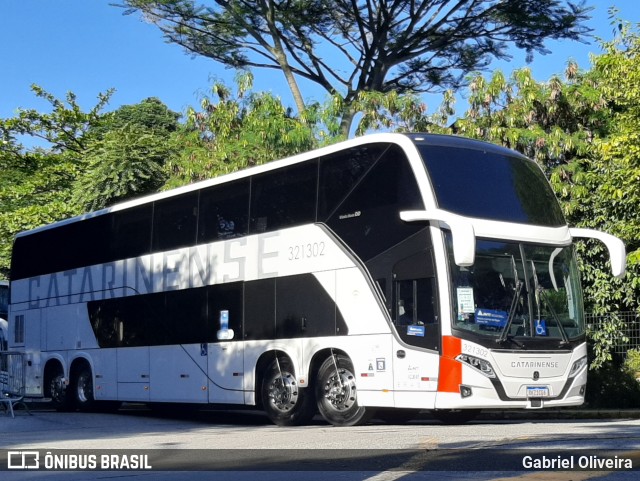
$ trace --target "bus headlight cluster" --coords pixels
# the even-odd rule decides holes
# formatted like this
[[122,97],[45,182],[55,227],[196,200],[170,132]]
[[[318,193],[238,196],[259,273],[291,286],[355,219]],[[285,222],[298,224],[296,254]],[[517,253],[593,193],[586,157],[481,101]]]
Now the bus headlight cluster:
[[587,357],[585,356],[574,362],[571,369],[569,374],[569,378],[574,377],[582,368],[586,366],[587,362]]
[[470,366],[479,371],[486,376],[490,378],[495,378],[496,376],[494,369],[488,361],[472,356],[465,354],[461,354],[456,357],[457,361],[464,363]]

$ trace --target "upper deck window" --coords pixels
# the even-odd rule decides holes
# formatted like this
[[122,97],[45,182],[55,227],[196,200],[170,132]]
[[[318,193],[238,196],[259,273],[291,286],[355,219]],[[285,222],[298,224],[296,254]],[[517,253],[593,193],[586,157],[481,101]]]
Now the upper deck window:
[[493,220],[554,227],[566,225],[562,212],[555,196],[542,171],[534,162],[517,155],[507,155],[494,151],[447,146],[425,145],[417,144],[429,174],[439,208],[466,216]]

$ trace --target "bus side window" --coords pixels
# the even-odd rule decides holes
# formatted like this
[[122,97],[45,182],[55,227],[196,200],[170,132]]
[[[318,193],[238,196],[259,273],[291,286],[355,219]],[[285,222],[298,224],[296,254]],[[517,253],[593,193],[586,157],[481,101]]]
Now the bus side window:
[[153,221],[153,232],[152,247],[154,251],[158,250],[163,251],[188,246],[195,244],[196,238],[196,228],[198,204],[198,193],[195,192],[172,198],[161,201],[157,201],[154,206]]
[[152,204],[143,205],[111,214],[111,223],[112,221],[109,252],[111,254],[107,257],[111,260],[125,259],[147,254],[151,251]]
[[393,273],[395,278],[393,290],[394,304],[392,318],[398,334],[403,341],[410,345],[434,350],[438,350],[440,346],[440,328],[437,295],[437,286],[433,259],[431,250],[423,250],[396,263],[393,268]]
[[211,187],[202,191],[200,195],[198,229],[198,242],[202,243],[239,237],[247,234],[248,230],[249,202],[249,179],[243,179],[231,183]]
[[432,278],[424,278],[422,279],[405,280],[396,282],[396,312],[395,321],[397,325],[421,325],[437,323],[437,314],[435,311],[435,301],[433,293]]
[[317,184],[318,170],[318,162],[314,161],[255,176],[252,180],[251,189],[251,220],[250,229],[251,233],[265,232],[307,223],[313,223],[316,219]]

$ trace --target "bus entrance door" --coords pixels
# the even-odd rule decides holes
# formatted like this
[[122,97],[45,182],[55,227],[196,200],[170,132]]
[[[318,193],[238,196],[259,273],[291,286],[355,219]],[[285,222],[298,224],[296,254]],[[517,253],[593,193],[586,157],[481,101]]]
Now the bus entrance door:
[[430,251],[422,251],[397,263],[394,267],[393,299],[394,305],[392,316],[397,335],[393,340],[394,362],[394,402],[396,407],[428,409],[434,405],[438,379],[440,339],[441,334],[437,303],[437,285]]

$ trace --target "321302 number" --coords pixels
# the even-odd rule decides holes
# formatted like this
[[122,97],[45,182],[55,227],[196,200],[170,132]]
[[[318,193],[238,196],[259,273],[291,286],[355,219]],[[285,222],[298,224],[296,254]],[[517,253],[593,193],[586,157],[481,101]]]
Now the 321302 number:
[[291,246],[288,249],[288,260],[293,261],[298,260],[302,260],[310,258],[320,257],[325,255],[325,242],[313,242],[315,243],[310,243]]

